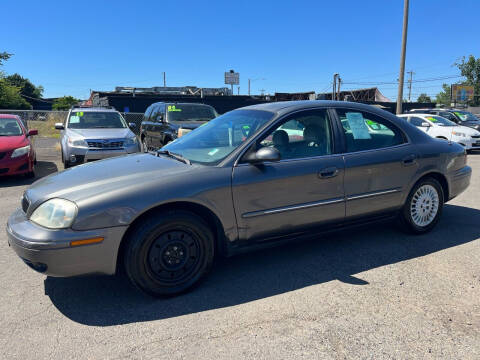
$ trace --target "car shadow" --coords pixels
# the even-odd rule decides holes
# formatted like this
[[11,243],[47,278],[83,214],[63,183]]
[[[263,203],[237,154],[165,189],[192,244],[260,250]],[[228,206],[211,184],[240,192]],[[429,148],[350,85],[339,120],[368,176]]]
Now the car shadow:
[[397,230],[393,224],[371,225],[361,230],[343,231],[314,240],[305,241],[221,260],[215,267],[209,277],[191,292],[177,297],[157,299],[145,295],[133,288],[124,276],[95,276],[72,278],[57,278],[47,277],[45,281],[45,292],[57,309],[72,321],[93,326],[109,326],[168,318],[246,303],[307,287],[337,280],[357,286],[368,286],[368,282],[354,275],[364,271],[426,255],[476,240],[480,237],[480,210],[454,205],[445,205],[443,216],[436,228],[431,233],[420,236],[406,235]]
[[25,185],[29,185],[41,178],[56,172],[59,170],[55,162],[47,161],[37,161],[35,168],[35,178],[28,178],[23,175],[17,175],[0,177],[0,187],[11,187]]

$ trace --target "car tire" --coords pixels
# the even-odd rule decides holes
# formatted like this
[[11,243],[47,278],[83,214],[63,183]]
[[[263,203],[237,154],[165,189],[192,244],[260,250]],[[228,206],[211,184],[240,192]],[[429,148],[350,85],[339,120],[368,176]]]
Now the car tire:
[[438,222],[442,212],[444,201],[444,194],[441,184],[434,178],[428,177],[417,182],[410,192],[400,214],[400,221],[402,229],[408,233],[417,234],[423,234],[432,230]]
[[35,177],[35,172],[33,168],[32,171],[26,173],[25,176],[25,177],[30,179]]
[[210,228],[201,218],[187,211],[169,211],[155,214],[146,218],[129,231],[123,258],[126,273],[131,282],[138,288],[144,292],[155,297],[176,295],[187,291],[199,282],[209,271],[212,265],[214,257],[214,237]]

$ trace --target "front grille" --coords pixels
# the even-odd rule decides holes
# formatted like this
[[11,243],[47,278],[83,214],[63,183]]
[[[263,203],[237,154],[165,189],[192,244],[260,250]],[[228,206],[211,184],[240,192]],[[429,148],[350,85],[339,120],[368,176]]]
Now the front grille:
[[113,141],[105,140],[87,140],[87,141],[89,148],[98,149],[106,149],[110,150],[115,149],[122,149],[123,147],[123,143],[125,142],[118,140],[111,140]]
[[0,152],[0,160],[5,157],[6,153],[7,152]]
[[22,210],[25,212],[23,213],[27,213],[28,209],[30,205],[30,203],[28,199],[24,196],[23,197],[21,202]]
[[[473,138],[476,139],[480,138],[480,135],[479,135],[470,136]],[[0,158],[1,158],[1,157],[0,156]]]

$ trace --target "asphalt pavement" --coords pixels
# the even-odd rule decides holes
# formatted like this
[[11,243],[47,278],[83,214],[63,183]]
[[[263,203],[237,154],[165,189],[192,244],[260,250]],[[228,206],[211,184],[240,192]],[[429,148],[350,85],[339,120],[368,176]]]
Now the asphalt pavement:
[[[94,276],[75,278],[50,278],[34,272],[25,265],[8,246],[5,231],[0,232],[0,359],[121,359],[126,358],[183,359],[284,358],[347,359],[415,358],[438,359],[480,359],[480,153],[468,156],[474,171],[471,185],[467,191],[446,205],[440,222],[432,233],[421,236],[407,236],[390,224],[373,225],[354,231],[344,231],[313,240],[248,254],[220,261],[206,280],[192,292],[174,298],[154,299],[134,290],[122,276]],[[22,178],[0,179],[0,222],[5,226],[8,217],[20,203],[21,194],[32,180]],[[38,138],[38,176],[44,176],[63,169],[55,145],[56,140]]]

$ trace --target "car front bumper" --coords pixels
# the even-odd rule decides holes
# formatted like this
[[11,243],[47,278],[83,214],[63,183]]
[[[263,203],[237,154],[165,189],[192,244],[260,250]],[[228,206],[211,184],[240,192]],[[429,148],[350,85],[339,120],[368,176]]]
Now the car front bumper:
[[[79,164],[85,162],[104,159],[117,156],[135,153],[140,151],[140,147],[138,143],[126,146],[121,149],[95,149],[84,147],[68,146],[66,155],[66,159],[72,164]],[[75,159],[75,161],[72,161],[72,154]]]
[[[50,276],[59,277],[65,277],[89,274],[114,274],[116,270],[118,249],[127,227],[123,226],[84,231],[76,231],[68,229],[51,230],[35,224],[28,220],[25,214],[21,209],[17,209],[10,217],[7,224],[7,235],[8,243],[22,260],[33,269]],[[100,237],[105,238],[102,242],[90,245],[70,246],[71,241],[90,239]]]
[[[17,158],[10,158],[10,153],[6,155],[0,162],[0,176],[16,175],[28,173],[28,172],[32,171],[33,165],[33,157],[29,154],[24,155]],[[9,158],[5,158],[8,156]]]

